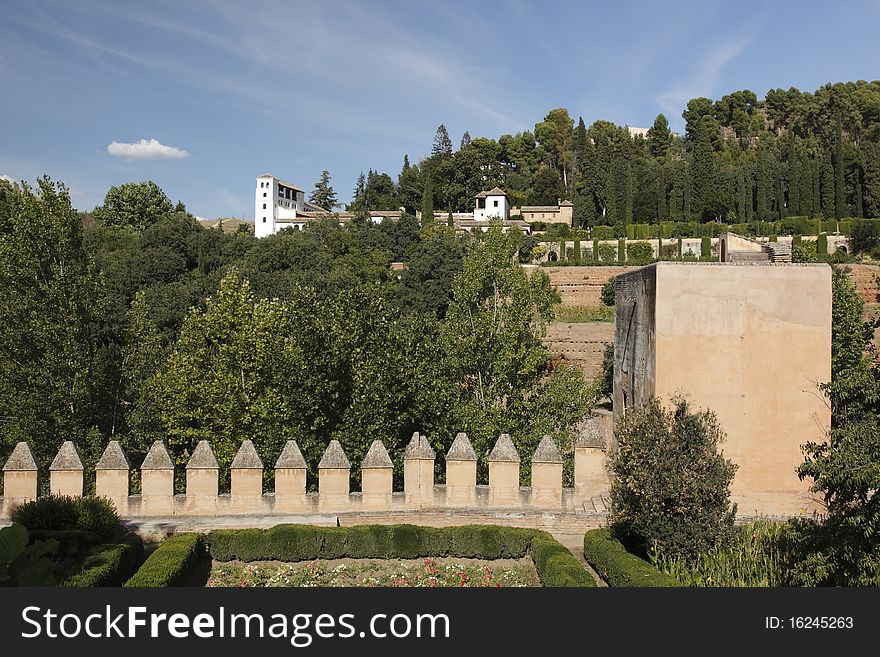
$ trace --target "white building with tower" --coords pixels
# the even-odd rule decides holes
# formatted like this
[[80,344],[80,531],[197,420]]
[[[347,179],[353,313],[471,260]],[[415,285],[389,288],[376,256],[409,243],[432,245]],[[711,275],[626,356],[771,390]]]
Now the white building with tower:
[[474,220],[479,221],[487,221],[493,219],[505,221],[509,220],[509,201],[505,192],[496,186],[493,190],[479,192],[476,196],[476,204],[474,214]]
[[305,192],[294,184],[279,179],[271,174],[267,173],[257,177],[255,187],[255,236],[259,238],[274,234],[285,228],[292,228],[301,230],[309,220],[305,213],[326,212],[325,210],[305,201]]

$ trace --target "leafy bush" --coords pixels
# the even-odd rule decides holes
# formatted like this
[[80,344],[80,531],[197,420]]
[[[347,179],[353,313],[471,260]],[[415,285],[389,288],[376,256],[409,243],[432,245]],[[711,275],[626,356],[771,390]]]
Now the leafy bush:
[[132,577],[125,582],[124,587],[158,587],[181,586],[186,584],[191,576],[193,570],[204,554],[205,545],[203,535],[195,533],[184,533],[175,535],[165,540],[148,558]]
[[701,258],[712,258],[711,239],[708,237],[703,237],[701,240]]
[[636,241],[631,243],[627,244],[626,249],[627,264],[638,265],[648,265],[654,258],[652,246],[647,241]]
[[12,520],[21,524],[32,531],[41,530],[53,531],[64,530],[79,530],[96,534],[103,540],[112,536],[119,530],[119,517],[112,502],[104,498],[88,497],[75,498],[66,496],[52,495],[40,498],[17,507],[12,514]]
[[618,239],[617,254],[617,265],[625,265],[626,261],[626,239]]
[[611,278],[604,284],[601,290],[601,302],[607,306],[615,306],[615,291],[614,278]]
[[279,525],[270,529],[214,530],[207,535],[208,550],[213,558],[223,562],[235,559],[246,561],[275,560],[290,562],[309,560],[350,558],[399,559],[446,556],[464,558],[499,559],[520,558],[532,553],[540,579],[548,586],[586,586],[595,585],[589,575],[566,549],[545,532],[529,529],[480,525],[435,528],[406,525],[372,525],[345,527],[319,527],[304,525]]
[[58,542],[53,540],[40,541],[29,544],[29,531],[22,525],[14,522],[11,526],[0,529],[0,586],[51,586],[55,584],[50,556],[57,552]]
[[708,410],[693,412],[683,396],[671,399],[672,410],[663,409],[658,399],[653,398],[640,408],[622,418],[615,429],[619,449],[611,462],[615,477],[611,490],[611,520],[616,532],[638,554],[646,555],[652,546],[657,545],[669,555],[688,560],[713,547],[723,544],[732,532],[736,507],[729,504],[730,488],[737,466],[718,452],[725,435],[714,414]]
[[84,558],[75,571],[67,573],[65,577],[59,582],[61,586],[76,587],[88,587],[121,586],[137,569],[141,562],[143,551],[143,544],[140,538],[135,535],[130,535],[120,541],[101,545],[92,548],[86,553]]
[[594,226],[590,229],[590,233],[594,240],[609,240],[615,238],[613,227],[601,225],[599,226]]
[[64,530],[76,528],[78,516],[76,501],[74,497],[50,495],[18,506],[11,515],[12,521],[21,524],[29,530]]
[[676,587],[681,585],[675,578],[663,573],[646,561],[628,552],[621,542],[615,539],[608,527],[589,531],[584,536],[584,558],[611,587]]
[[872,253],[880,243],[880,222],[864,220],[858,220],[852,223],[851,234],[849,241],[851,248],[853,254],[866,253]]
[[602,243],[598,246],[599,261],[603,264],[614,264],[617,258],[617,252],[615,248],[609,244]]

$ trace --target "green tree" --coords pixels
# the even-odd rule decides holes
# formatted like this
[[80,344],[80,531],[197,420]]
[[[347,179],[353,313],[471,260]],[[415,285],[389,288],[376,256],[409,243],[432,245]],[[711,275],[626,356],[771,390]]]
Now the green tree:
[[[3,310],[3,320],[0,324],[0,417],[4,418],[0,458],[4,458],[18,441],[29,441],[44,476],[62,440],[82,440],[93,426],[98,425],[108,431],[107,363],[99,338],[99,323],[106,306],[104,288],[96,268],[90,263],[84,248],[80,217],[71,205],[66,188],[44,177],[38,180],[36,193],[27,186],[18,187],[10,194],[8,223],[0,238],[0,306]],[[84,454],[88,461],[94,454]]]
[[666,410],[655,397],[621,420],[615,429],[619,449],[611,461],[615,476],[611,491],[611,521],[615,531],[638,552],[645,554],[655,545],[665,553],[690,561],[696,558],[703,552],[724,543],[732,533],[736,507],[730,505],[730,486],[737,467],[718,450],[726,435],[710,410],[694,411],[683,397],[671,399],[671,408]]
[[162,217],[171,213],[173,209],[172,203],[161,189],[153,181],[145,181],[137,183],[128,183],[111,187],[105,196],[104,203],[93,210],[94,217],[102,226],[129,227],[142,231]]
[[424,182],[423,187],[421,206],[422,225],[427,226],[432,224],[434,219],[433,190],[431,171],[427,167],[423,169]]
[[812,490],[824,495],[828,516],[821,530],[825,539],[804,565],[819,583],[838,585],[877,585],[880,581],[880,413],[880,375],[871,346],[874,324],[863,320],[863,301],[845,271],[835,270],[832,280],[832,381],[822,387],[829,399],[832,410],[832,425],[828,441],[807,443],[804,447],[806,461],[798,470],[800,477],[813,479]]
[[708,129],[701,120],[695,126],[695,143],[693,153],[693,164],[692,168],[694,200],[697,212],[702,216],[711,216],[716,207],[717,190],[716,185],[716,174],[715,161]]
[[452,141],[451,140],[445,125],[441,124],[437,129],[432,148],[432,157],[444,158],[445,157],[451,157],[453,153]]
[[327,210],[331,211],[339,205],[335,192],[330,183],[330,172],[323,169],[320,179],[316,182],[315,187],[309,198],[309,202]]
[[648,131],[647,135],[649,150],[652,156],[656,158],[662,158],[666,156],[670,147],[672,137],[668,121],[662,113],[657,115],[652,126]]

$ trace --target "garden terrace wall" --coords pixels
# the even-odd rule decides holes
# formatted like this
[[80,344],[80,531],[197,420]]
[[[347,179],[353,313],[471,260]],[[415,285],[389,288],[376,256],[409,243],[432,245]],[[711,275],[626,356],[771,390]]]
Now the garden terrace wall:
[[[393,464],[382,441],[375,441],[361,465],[364,491],[350,491],[351,465],[340,443],[332,440],[318,466],[318,493],[307,492],[307,465],[295,441],[288,442],[275,465],[275,491],[263,491],[263,463],[252,441],[245,441],[231,465],[231,491],[219,491],[220,466],[207,440],[198,444],[186,466],[186,493],[174,493],[175,467],[164,445],[159,440],[151,447],[140,468],[142,494],[129,495],[130,466],[120,445],[112,440],[95,469],[95,494],[112,500],[122,518],[299,515],[356,512],[385,512],[429,509],[452,511],[467,509],[554,512],[583,512],[584,502],[607,492],[608,481],[604,471],[606,441],[579,439],[574,446],[574,488],[562,488],[562,460],[554,442],[546,437],[531,458],[533,486],[519,487],[520,458],[508,436],[502,436],[489,458],[489,485],[477,485],[477,456],[466,434],[459,434],[446,456],[446,485],[438,485],[433,481],[436,456],[425,437],[415,433],[403,457],[404,490],[393,491]],[[5,490],[14,494],[0,499],[0,517],[8,517],[16,506],[37,498],[38,467],[28,446],[20,442],[4,468]],[[63,458],[55,461],[65,467],[50,469],[50,488],[82,496],[85,469],[72,442],[62,446]]]

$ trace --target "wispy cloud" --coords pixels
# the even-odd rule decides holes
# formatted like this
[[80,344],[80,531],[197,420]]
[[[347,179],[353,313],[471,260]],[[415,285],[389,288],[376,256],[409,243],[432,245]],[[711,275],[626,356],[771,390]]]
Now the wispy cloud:
[[165,145],[154,139],[142,139],[134,143],[129,143],[113,141],[107,148],[108,153],[113,156],[122,157],[130,160],[149,159],[181,159],[189,157],[189,152],[172,146]]
[[680,113],[690,99],[703,96],[710,97],[717,91],[720,77],[725,67],[729,63],[745,50],[753,40],[755,33],[750,33],[717,44],[708,52],[690,76],[674,85],[668,90],[655,96],[653,100],[668,116],[674,116]]

